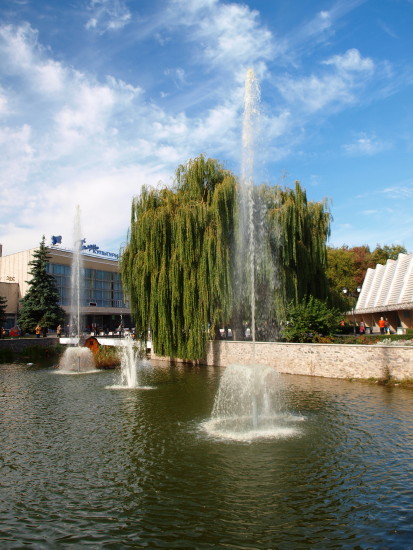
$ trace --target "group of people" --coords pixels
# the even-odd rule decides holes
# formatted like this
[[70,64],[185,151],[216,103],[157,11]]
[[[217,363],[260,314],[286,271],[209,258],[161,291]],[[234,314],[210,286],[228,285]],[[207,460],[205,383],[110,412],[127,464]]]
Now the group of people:
[[[380,316],[380,320],[378,322],[379,329],[381,334],[389,334],[391,333],[390,328],[390,324],[387,318],[381,317]],[[366,333],[366,327],[364,321],[360,321],[359,325],[358,326],[358,333],[362,335]],[[342,321],[340,325],[344,326],[344,321]]]
[[390,326],[389,322],[387,318],[380,317],[380,319],[378,322],[378,324],[380,331],[381,334],[386,334],[386,333],[390,334]]
[[20,328],[16,325],[17,326],[14,326],[10,329],[5,329],[4,327],[0,327],[0,338],[6,338],[7,336],[14,337],[19,337],[21,334]]

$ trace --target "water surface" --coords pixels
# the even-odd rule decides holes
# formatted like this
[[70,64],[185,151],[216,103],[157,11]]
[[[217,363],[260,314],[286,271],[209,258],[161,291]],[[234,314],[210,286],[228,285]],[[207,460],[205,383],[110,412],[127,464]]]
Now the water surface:
[[222,370],[211,367],[191,368],[149,363],[143,374],[150,391],[109,389],[119,383],[119,370],[73,376],[57,375],[53,369],[20,365],[0,365],[0,548],[235,548],[240,549],[413,548],[413,393],[407,390],[318,378],[282,376],[287,409],[304,418],[295,436],[247,442],[225,440],[212,437],[202,428],[211,413]]

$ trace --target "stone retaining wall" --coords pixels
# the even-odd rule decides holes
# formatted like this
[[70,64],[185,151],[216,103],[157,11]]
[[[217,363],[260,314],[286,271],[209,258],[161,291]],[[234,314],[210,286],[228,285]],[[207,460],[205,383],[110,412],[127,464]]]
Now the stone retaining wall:
[[386,378],[390,376],[396,380],[413,379],[413,347],[405,346],[322,344],[307,344],[264,342],[258,342],[254,345],[250,342],[218,341],[211,341],[208,345],[208,352],[205,364],[220,366],[226,366],[230,364],[259,364],[272,365],[279,373],[308,375],[335,378]]
[[26,348],[36,346],[49,347],[60,342],[58,338],[45,337],[47,338],[12,338],[0,339],[0,349],[10,349],[14,352],[21,352]]
[[[323,344],[308,344],[265,342],[257,342],[254,346],[251,342],[233,341],[210,341],[208,345],[207,358],[199,363],[214,366],[227,366],[231,364],[260,364],[273,366],[279,373],[305,375],[335,378],[355,378],[366,379],[370,378],[381,379],[391,377],[395,380],[413,380],[413,346],[403,346]],[[152,353],[151,357],[162,360],[169,360],[169,358],[159,357]]]

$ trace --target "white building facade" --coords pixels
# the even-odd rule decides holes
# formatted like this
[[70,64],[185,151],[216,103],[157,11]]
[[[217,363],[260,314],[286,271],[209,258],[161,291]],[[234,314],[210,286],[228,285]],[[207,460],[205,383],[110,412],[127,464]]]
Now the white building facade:
[[[124,298],[117,255],[112,253],[103,253],[98,250],[92,251],[84,250],[82,254],[82,280],[81,313],[85,330],[95,328],[101,331],[114,331],[122,322],[125,327],[131,327],[130,310]],[[6,320],[5,328],[10,328],[17,323],[19,307],[19,300],[24,297],[29,287],[28,282],[31,278],[29,271],[34,252],[38,249],[34,248],[10,255],[0,256],[0,295],[7,298]],[[70,315],[70,283],[73,252],[58,246],[47,247],[50,258],[47,268],[49,273],[53,275],[55,279],[60,298],[60,304],[67,314],[67,323]]]
[[399,332],[403,333],[405,329],[413,328],[413,254],[399,254],[398,260],[387,260],[386,265],[378,264],[375,269],[368,268],[354,311],[356,322],[364,321],[366,325],[378,332],[378,320],[382,317],[388,320],[392,332]]

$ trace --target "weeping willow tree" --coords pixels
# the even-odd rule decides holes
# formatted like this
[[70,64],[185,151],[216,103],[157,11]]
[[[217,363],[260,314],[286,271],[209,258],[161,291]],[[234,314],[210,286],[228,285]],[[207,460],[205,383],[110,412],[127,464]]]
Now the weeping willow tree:
[[233,246],[234,223],[236,204],[236,178],[215,159],[205,159],[202,155],[178,167],[174,187],[161,189],[145,188],[132,202],[130,227],[128,241],[121,258],[122,281],[130,302],[131,311],[135,321],[137,333],[144,339],[149,328],[152,333],[152,342],[155,353],[160,355],[195,360],[205,356],[208,333],[213,333],[218,325],[228,322],[231,314],[232,291],[231,278],[231,253]]
[[234,289],[233,326],[238,327],[251,323],[251,300],[255,300],[256,332],[257,340],[276,339],[281,324],[286,318],[286,306],[291,303],[297,304],[304,298],[313,297],[324,300],[328,292],[326,275],[327,253],[327,240],[329,235],[331,216],[327,208],[326,200],[319,202],[308,201],[305,191],[297,181],[294,189],[262,185],[254,189],[254,292],[251,294],[248,270],[242,270],[242,264],[246,265],[251,260],[246,256],[238,259],[237,269],[234,275],[236,282]]
[[261,194],[267,206],[267,221],[269,229],[270,247],[275,264],[279,266],[278,273],[278,306],[280,307],[292,301],[296,304],[304,298],[311,296],[320,299],[326,299],[328,291],[326,275],[327,257],[327,240],[330,234],[331,215],[328,209],[326,198],[319,202],[309,202],[304,190],[297,181],[294,189],[275,187],[262,189]]

